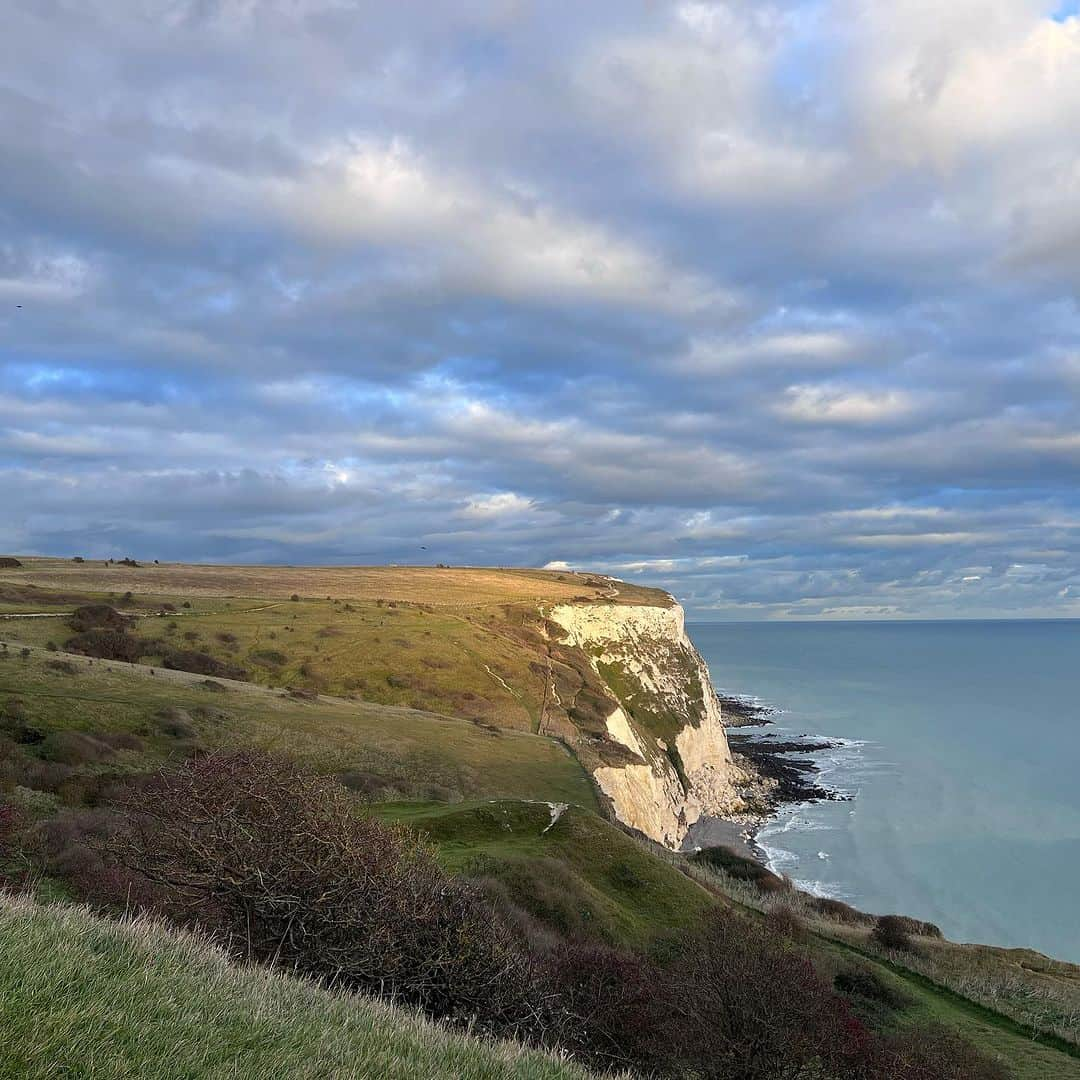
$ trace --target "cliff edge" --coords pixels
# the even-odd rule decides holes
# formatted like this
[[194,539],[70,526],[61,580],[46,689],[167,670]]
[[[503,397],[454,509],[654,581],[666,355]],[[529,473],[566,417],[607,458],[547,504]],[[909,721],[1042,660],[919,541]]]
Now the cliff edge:
[[[727,816],[747,808],[741,792],[755,779],[733,760],[724,729],[720,707],[706,664],[686,634],[684,611],[671,597],[665,605],[577,603],[555,605],[544,611],[559,648],[551,650],[554,658],[564,660],[568,649],[582,653],[596,678],[602,703],[591,700],[593,716],[602,715],[602,726],[588,723],[588,713],[575,702],[565,711],[577,730],[576,748],[616,819],[668,847],[678,847],[690,825],[703,815]],[[552,678],[552,700],[564,708],[556,675]]]

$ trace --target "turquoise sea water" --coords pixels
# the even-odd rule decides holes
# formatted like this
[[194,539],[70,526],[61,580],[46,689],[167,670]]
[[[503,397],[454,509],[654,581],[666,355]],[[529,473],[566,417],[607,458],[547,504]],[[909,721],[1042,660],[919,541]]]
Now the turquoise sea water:
[[954,940],[1029,947],[1080,963],[1080,621],[1000,621],[996,622],[690,624],[688,631],[707,661],[719,690],[756,697],[783,710],[772,726],[746,731],[822,735],[846,740],[838,749],[817,755],[824,785],[853,793],[854,801],[788,807],[757,836],[774,869],[790,874],[802,886],[876,913],[899,912],[934,921]]

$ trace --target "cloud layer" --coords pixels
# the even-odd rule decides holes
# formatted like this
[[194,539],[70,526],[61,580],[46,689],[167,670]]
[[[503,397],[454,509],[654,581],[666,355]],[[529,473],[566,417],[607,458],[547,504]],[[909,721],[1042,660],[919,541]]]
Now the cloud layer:
[[14,0],[0,44],[0,550],[245,561],[569,563],[667,585],[700,617],[1080,616],[1080,125],[1080,20],[1070,7],[1026,0],[689,2],[610,0],[573,4],[484,0],[390,5],[358,0]]

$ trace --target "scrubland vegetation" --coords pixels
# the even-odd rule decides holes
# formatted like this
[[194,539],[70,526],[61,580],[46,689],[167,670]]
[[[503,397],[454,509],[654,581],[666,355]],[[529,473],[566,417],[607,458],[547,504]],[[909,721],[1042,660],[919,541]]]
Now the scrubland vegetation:
[[[4,1076],[52,1076],[65,1052],[74,1075],[129,1076],[584,1076],[583,1071],[740,1080],[988,1080],[1076,1076],[1080,969],[1016,951],[956,946],[914,919],[878,918],[792,890],[788,882],[730,852],[666,853],[603,819],[582,765],[554,740],[533,733],[527,666],[504,603],[423,608],[427,580],[410,579],[411,596],[314,600],[309,570],[275,584],[282,601],[209,595],[199,568],[110,566],[115,596],[90,587],[101,584],[91,564],[70,564],[88,575],[42,595],[42,583],[3,584],[9,608],[57,612],[59,617],[0,623],[0,869],[10,895],[0,914],[0,1022]],[[141,593],[118,575],[190,575],[190,592]],[[246,677],[164,667],[179,652],[238,666]],[[421,671],[435,685],[441,713],[405,707]],[[581,578],[510,578],[515,589],[581,590]],[[498,723],[454,705],[466,689],[500,710]],[[137,663],[114,656],[136,641]],[[612,586],[598,583],[592,593],[610,603]]]

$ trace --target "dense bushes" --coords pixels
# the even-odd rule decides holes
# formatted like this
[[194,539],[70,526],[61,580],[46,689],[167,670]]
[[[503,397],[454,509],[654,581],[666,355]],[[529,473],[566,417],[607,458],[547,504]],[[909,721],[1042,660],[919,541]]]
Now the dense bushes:
[[105,660],[135,663],[144,655],[146,642],[121,628],[105,627],[94,627],[79,632],[65,642],[64,647],[66,651]]
[[120,863],[161,891],[165,906],[176,917],[205,926],[245,955],[282,964],[349,988],[372,992],[422,1007],[433,1015],[461,1020],[503,1033],[544,1027],[538,1016],[545,1003],[530,973],[530,959],[497,921],[478,892],[445,876],[429,851],[413,834],[357,815],[349,796],[334,781],[306,776],[286,761],[244,753],[201,757],[131,792],[123,804],[129,825],[111,839],[110,850]]
[[77,633],[82,633],[94,629],[101,629],[124,630],[130,626],[131,620],[107,604],[101,603],[83,605],[75,609],[67,621],[69,627]]
[[762,892],[781,892],[791,888],[790,883],[783,878],[773,873],[760,863],[738,854],[733,850],[725,846],[717,846],[702,849],[691,856],[691,861],[722,872],[735,879],[753,884]]
[[916,946],[911,939],[911,921],[899,916],[886,915],[878,918],[871,934],[872,940],[881,947],[888,950],[907,952],[916,952]]
[[[435,1016],[569,1050],[598,1068],[716,1080],[988,1080],[1001,1074],[953,1037],[881,1039],[864,1025],[788,933],[717,907],[696,930],[675,936],[651,956],[582,939],[584,926],[547,894],[528,914],[510,902],[504,874],[478,867],[493,894],[506,901],[496,906],[480,889],[442,873],[428,848],[411,833],[358,815],[353,799],[336,781],[306,776],[287,761],[245,753],[203,756],[138,784],[120,803],[123,819],[100,814],[72,816],[52,843],[54,866],[68,860],[87,888],[141,902],[182,922],[199,924],[244,956],[282,964],[337,985],[413,1003]],[[850,995],[881,999],[883,988],[847,971],[836,985]],[[78,850],[96,845],[107,855],[96,863]],[[89,844],[70,843],[74,830],[86,830]]]
[[247,680],[248,674],[242,667],[218,659],[207,653],[193,650],[184,650],[166,649],[161,651],[163,667],[205,675],[236,680]]
[[130,632],[130,620],[106,605],[94,605],[78,609],[71,618],[70,624],[73,628],[82,627],[63,645],[67,651],[99,659],[135,663],[146,657],[161,657],[162,666],[171,669],[236,680],[247,680],[248,672],[240,666],[217,658],[208,653],[192,649],[176,648],[164,640],[140,637]]

